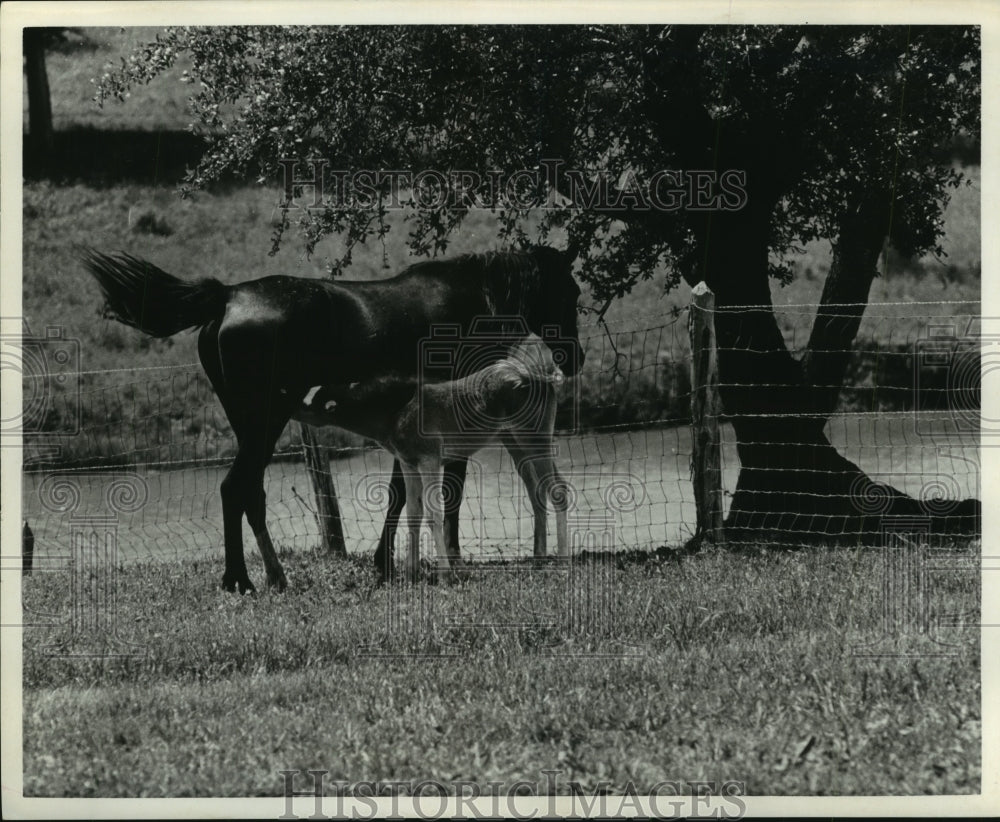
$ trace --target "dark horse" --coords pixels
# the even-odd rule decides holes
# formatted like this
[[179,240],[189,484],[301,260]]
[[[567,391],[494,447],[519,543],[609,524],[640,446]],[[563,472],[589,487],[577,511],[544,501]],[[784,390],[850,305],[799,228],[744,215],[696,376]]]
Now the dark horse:
[[[316,385],[362,381],[388,373],[443,379],[459,377],[449,365],[420,368],[420,347],[442,324],[456,328],[457,344],[477,345],[489,353],[498,347],[476,342],[474,327],[485,317],[521,317],[521,325],[545,339],[564,372],[572,375],[584,363],[577,331],[577,301],[581,291],[572,276],[569,256],[549,247],[537,247],[525,252],[498,252],[416,263],[394,278],[376,281],[339,281],[272,276],[229,286],[213,278],[192,282],[176,278],[149,263],[126,254],[108,255],[90,250],[83,252],[83,262],[98,282],[106,301],[105,314],[155,337],[167,337],[187,328],[200,327],[199,357],[237,437],[238,453],[221,486],[224,523],[225,560],[224,589],[243,593],[254,590],[245,566],[241,530],[244,512],[253,531],[265,565],[269,585],[283,590],[287,582],[265,524],[264,472],[285,424],[300,411],[303,397]],[[385,580],[392,572],[392,548],[398,520],[405,503],[405,484],[398,460],[393,465],[389,509],[374,561]],[[449,543],[458,550],[458,516],[467,465],[463,458],[445,463],[445,480],[453,490],[446,513]],[[503,350],[472,358],[481,367],[503,355]]]

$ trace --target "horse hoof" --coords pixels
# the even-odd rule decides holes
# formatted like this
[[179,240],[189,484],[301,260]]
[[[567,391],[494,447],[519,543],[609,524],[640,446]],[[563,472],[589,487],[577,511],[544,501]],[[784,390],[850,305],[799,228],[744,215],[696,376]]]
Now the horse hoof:
[[377,584],[381,585],[390,584],[396,580],[398,575],[394,566],[391,564],[387,566],[381,565],[376,565],[376,572]]
[[222,585],[222,589],[233,594],[237,591],[242,595],[248,593],[255,593],[255,587],[247,576],[241,579],[228,576],[228,574],[223,576]]
[[268,578],[268,588],[278,593],[283,593],[287,588],[287,581],[286,576],[282,575],[274,579]]

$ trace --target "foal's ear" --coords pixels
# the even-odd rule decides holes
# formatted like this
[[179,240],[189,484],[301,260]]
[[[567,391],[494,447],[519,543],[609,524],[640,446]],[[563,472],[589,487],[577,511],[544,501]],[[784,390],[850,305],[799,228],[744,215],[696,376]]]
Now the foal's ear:
[[529,378],[527,371],[520,367],[520,364],[510,363],[501,371],[501,384],[506,390],[513,391],[520,390],[528,384]]

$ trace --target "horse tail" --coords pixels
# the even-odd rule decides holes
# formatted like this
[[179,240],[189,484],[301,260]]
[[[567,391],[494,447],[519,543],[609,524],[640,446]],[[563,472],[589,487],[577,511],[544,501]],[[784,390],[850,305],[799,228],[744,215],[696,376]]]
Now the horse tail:
[[228,286],[213,278],[190,282],[174,277],[148,262],[122,252],[112,256],[88,248],[81,252],[82,262],[97,281],[105,299],[104,316],[115,319],[154,337],[168,337],[184,329],[203,326],[212,320],[222,316],[228,297]]

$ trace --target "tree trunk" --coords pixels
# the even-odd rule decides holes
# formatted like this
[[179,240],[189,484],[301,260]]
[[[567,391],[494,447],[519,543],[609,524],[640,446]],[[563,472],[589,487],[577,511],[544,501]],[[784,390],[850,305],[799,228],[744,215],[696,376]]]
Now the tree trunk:
[[23,40],[29,109],[29,132],[34,150],[39,151],[52,152],[54,144],[50,95],[45,59],[44,28],[25,28]]
[[[783,538],[798,542],[839,538],[874,540],[881,533],[884,517],[931,517],[930,527],[935,532],[978,531],[977,502],[969,499],[948,516],[936,515],[914,499],[889,486],[874,482],[856,465],[839,454],[823,432],[827,419],[835,406],[864,306],[820,308],[807,355],[800,363],[790,355],[774,315],[768,283],[767,214],[750,206],[744,212],[713,215],[711,242],[706,244],[704,277],[718,297],[715,318],[719,352],[720,390],[724,412],[734,426],[741,469],[724,530],[728,541],[753,542]],[[822,303],[865,303],[883,236],[864,221],[865,208],[844,228]]]
[[871,198],[842,221],[839,236],[834,246],[830,271],[826,279],[806,352],[802,361],[806,384],[812,387],[813,409],[821,428],[835,409],[853,351],[853,344],[868,302],[871,285],[877,273],[877,264],[888,230],[888,196]]

